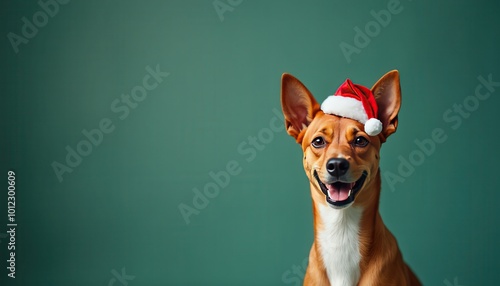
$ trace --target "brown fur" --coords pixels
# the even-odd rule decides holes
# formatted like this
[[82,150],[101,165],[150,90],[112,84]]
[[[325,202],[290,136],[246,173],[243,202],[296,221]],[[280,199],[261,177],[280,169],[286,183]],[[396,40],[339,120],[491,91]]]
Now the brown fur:
[[[399,75],[398,71],[391,71],[382,77],[371,89],[379,107],[379,119],[383,124],[383,130],[379,135],[370,137],[363,130],[363,124],[351,119],[339,117],[321,112],[319,105],[307,88],[296,78],[288,74],[283,74],[281,100],[287,132],[302,146],[304,169],[310,181],[310,188],[313,205],[315,239],[310,252],[309,263],[303,285],[330,285],[318,246],[317,232],[323,228],[323,223],[318,213],[318,208],[320,204],[326,205],[325,197],[313,176],[315,168],[320,178],[324,178],[326,174],[326,161],[341,156],[349,161],[350,167],[347,176],[355,180],[361,176],[362,172],[366,171],[368,175],[362,188],[357,195],[352,206],[361,206],[363,210],[360,223],[359,240],[359,249],[361,256],[359,266],[361,275],[357,285],[379,285],[388,286],[421,285],[418,279],[408,266],[404,262],[396,240],[384,224],[378,210],[381,185],[379,165],[380,147],[392,133],[396,131],[398,123],[398,114],[401,102]],[[311,141],[320,134],[328,142],[325,148],[312,148]],[[358,136],[362,136],[370,141],[366,147],[353,146],[353,139]]]

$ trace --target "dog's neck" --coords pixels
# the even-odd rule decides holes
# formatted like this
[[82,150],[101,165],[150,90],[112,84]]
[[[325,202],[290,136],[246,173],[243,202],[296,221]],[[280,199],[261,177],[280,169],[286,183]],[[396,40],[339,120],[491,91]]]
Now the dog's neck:
[[357,285],[360,275],[364,267],[368,262],[370,253],[373,246],[373,240],[374,232],[378,226],[381,219],[378,212],[378,208],[380,189],[380,177],[378,173],[376,179],[368,185],[363,191],[366,199],[359,197],[363,203],[356,203],[345,209],[335,209],[324,203],[325,198],[320,196],[313,196],[313,202],[315,221],[315,242],[318,254],[321,256],[327,275],[331,285]]
[[346,209],[340,210],[333,209],[329,206],[321,204],[317,206],[319,217],[322,223],[322,227],[316,231],[316,243],[331,285],[356,285],[360,276],[360,267],[361,255],[359,247],[359,234],[360,222],[363,211],[362,208],[352,206]]

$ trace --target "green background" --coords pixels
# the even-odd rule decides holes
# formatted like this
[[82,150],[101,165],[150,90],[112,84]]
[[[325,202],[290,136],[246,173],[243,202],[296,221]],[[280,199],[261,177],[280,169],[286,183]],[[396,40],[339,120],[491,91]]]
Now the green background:
[[[375,20],[370,11],[386,10],[389,1],[220,1],[232,8],[219,16],[212,1],[73,1],[59,5],[59,11],[26,43],[20,44],[16,54],[7,34],[22,35],[23,16],[32,21],[32,16],[43,8],[35,1],[1,1],[1,169],[4,191],[0,192],[0,282],[6,285],[298,285],[313,238],[311,204],[306,176],[303,172],[300,147],[277,125],[281,74],[288,71],[296,76],[322,101],[347,78],[369,87],[388,70],[399,69],[403,94],[399,129],[382,148],[381,172],[398,174],[398,166],[418,148],[414,141],[428,139],[435,128],[441,128],[448,138],[438,145],[401,181],[391,184],[384,178],[380,209],[386,225],[396,235],[405,259],[425,285],[490,285],[498,284],[499,231],[498,118],[500,87],[478,103],[456,129],[442,115],[455,104],[472,103],[479,75],[500,82],[499,4],[493,1],[400,1],[398,14],[392,14],[390,21],[372,32],[369,43],[347,59],[338,46],[343,42],[354,46],[355,26],[364,31]],[[115,127],[60,183],[51,165],[55,161],[65,165],[66,146],[74,148],[85,138],[81,131],[96,129],[103,118],[109,118]],[[142,82],[147,67],[170,73],[123,121],[109,106]],[[16,280],[8,279],[6,266],[7,178],[7,170],[16,171],[16,246]],[[239,172],[196,214],[190,216],[188,225],[178,209],[181,204],[193,207],[194,192],[216,182],[208,173],[225,170],[227,164],[237,164]],[[134,279],[120,282],[115,274],[123,270]],[[250,145],[253,136],[260,145]]]

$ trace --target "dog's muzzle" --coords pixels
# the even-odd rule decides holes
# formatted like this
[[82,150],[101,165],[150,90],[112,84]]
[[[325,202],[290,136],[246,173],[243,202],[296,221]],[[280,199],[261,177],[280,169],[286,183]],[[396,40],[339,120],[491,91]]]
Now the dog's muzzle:
[[319,178],[318,174],[315,169],[314,174],[313,174],[319,185],[321,190],[324,194],[329,205],[335,208],[339,209],[347,207],[354,202],[355,197],[363,185],[367,176],[367,172],[364,170],[360,178],[354,182],[344,182],[338,181],[331,183],[323,183]]

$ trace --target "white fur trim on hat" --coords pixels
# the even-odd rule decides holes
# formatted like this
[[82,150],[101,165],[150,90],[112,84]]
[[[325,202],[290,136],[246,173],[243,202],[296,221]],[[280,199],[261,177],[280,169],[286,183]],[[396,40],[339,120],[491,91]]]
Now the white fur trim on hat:
[[326,98],[321,105],[321,109],[324,113],[337,115],[338,116],[350,118],[360,122],[364,124],[368,119],[367,115],[364,109],[362,102],[356,99],[348,97],[332,95]]
[[363,106],[362,102],[356,99],[348,97],[332,95],[326,98],[321,105],[321,110],[325,113],[353,119],[363,124],[366,133],[370,136],[375,136],[379,134],[382,130],[382,125],[381,121],[375,118],[371,118],[369,119]]
[[364,128],[366,133],[370,136],[375,136],[379,134],[382,130],[382,125],[381,121],[375,118],[370,118],[370,119],[366,121]]

